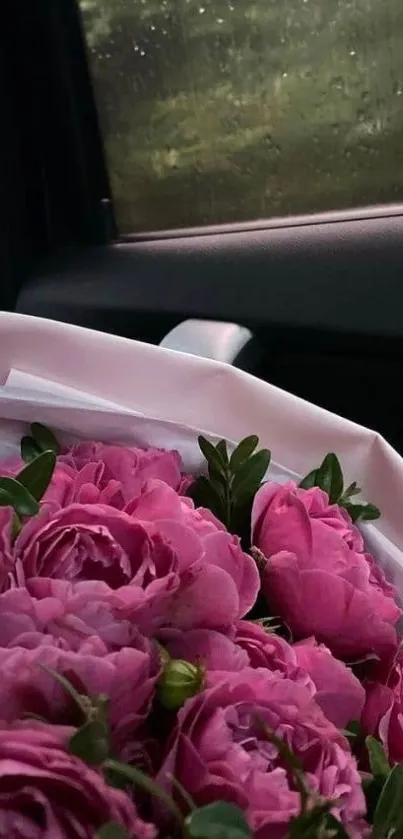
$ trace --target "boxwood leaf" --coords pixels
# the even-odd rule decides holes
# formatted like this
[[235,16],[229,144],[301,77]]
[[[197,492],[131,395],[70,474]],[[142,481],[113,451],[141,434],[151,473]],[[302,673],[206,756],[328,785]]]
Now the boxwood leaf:
[[40,501],[47,489],[51,481],[56,463],[56,455],[54,451],[48,450],[43,452],[28,464],[25,467],[17,476],[17,480],[27,489],[36,501]]
[[316,474],[316,484],[328,494],[331,503],[337,503],[343,492],[343,476],[339,460],[334,453],[328,453],[324,459]]
[[252,497],[257,491],[266,473],[270,463],[271,455],[270,451],[266,449],[262,449],[251,457],[240,466],[234,477],[232,484],[232,494],[234,503],[239,503],[241,499]]
[[241,809],[237,806],[231,803],[223,802],[218,801],[195,810],[189,814],[185,821],[185,826],[186,836],[190,839],[251,839],[252,832]]
[[249,459],[258,446],[259,439],[256,435],[252,435],[245,438],[240,442],[231,455],[229,463],[230,469],[234,472],[248,459]]
[[28,463],[32,460],[36,458],[41,452],[41,450],[35,442],[33,438],[29,436],[24,436],[21,440],[20,446],[21,450],[21,456],[24,462]]
[[365,742],[368,754],[371,772],[375,776],[384,776],[385,778],[389,775],[391,768],[384,749],[379,740],[372,736],[367,736]]
[[25,486],[24,486],[16,479],[8,477],[0,477],[0,506],[10,506],[14,509],[18,516],[32,516],[37,514],[39,509],[38,503]]
[[305,489],[310,489],[315,486],[317,486],[317,480],[316,478],[318,470],[314,469],[305,476],[299,483],[299,487]]
[[57,456],[60,452],[60,446],[53,432],[45,426],[39,423],[33,423],[30,427],[31,434],[35,442],[41,451],[52,450]]
[[69,741],[69,751],[73,754],[89,764],[99,766],[108,758],[110,747],[108,732],[107,726],[100,722],[96,720],[86,723],[73,734]]
[[394,839],[400,839],[403,835],[403,810],[402,806],[403,794],[403,765],[396,765],[389,774],[381,792],[374,814],[373,827],[371,835],[371,839],[388,839],[388,837],[393,835]]

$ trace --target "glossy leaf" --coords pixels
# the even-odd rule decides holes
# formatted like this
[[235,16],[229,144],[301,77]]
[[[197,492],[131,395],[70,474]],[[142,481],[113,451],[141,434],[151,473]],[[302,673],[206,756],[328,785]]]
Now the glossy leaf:
[[100,722],[95,720],[86,723],[73,734],[69,741],[69,751],[73,754],[89,764],[99,766],[108,758],[110,747],[107,727]]
[[20,446],[21,450],[21,456],[24,462],[28,463],[35,459],[41,452],[41,450],[35,442],[33,438],[29,436],[22,437]]
[[0,506],[12,506],[19,517],[32,516],[37,514],[39,509],[38,503],[28,490],[16,479],[8,477],[0,477]]
[[358,487],[357,482],[354,481],[347,487],[343,494],[343,501],[361,493],[361,489],[362,488]]
[[299,483],[299,487],[305,489],[310,489],[318,484],[316,478],[318,469],[314,469],[305,476]]
[[334,453],[328,453],[324,459],[316,474],[316,484],[328,494],[330,503],[336,503],[339,499],[343,492],[343,476],[339,460]]
[[226,468],[226,464],[219,450],[209,441],[204,437],[200,435],[198,438],[199,447],[209,467],[211,467],[220,474],[225,474]]
[[200,476],[191,484],[186,493],[188,497],[192,498],[197,507],[204,507],[210,510],[221,520],[224,514],[223,499],[215,483],[205,476]]
[[378,519],[381,514],[379,509],[375,505],[369,504],[355,504],[347,502],[343,506],[344,508],[349,514],[354,524],[355,523],[361,521],[370,521]]
[[403,835],[403,809],[402,805],[403,797],[403,766],[397,764],[389,774],[381,792],[375,811],[371,839],[387,839],[392,836],[396,839],[400,839]]
[[230,469],[235,473],[241,465],[248,459],[249,459],[258,446],[259,439],[256,435],[252,435],[245,438],[240,442],[231,455],[229,463]]
[[385,778],[389,775],[391,768],[387,756],[383,747],[379,740],[372,736],[367,736],[365,742],[368,754],[371,772],[375,776],[384,776]]
[[54,451],[48,450],[42,453],[28,464],[17,476],[17,480],[27,489],[35,500],[39,502],[45,493],[51,481],[56,463],[56,455]]
[[185,824],[185,835],[191,839],[251,839],[252,832],[241,809],[234,804],[219,801],[194,810],[186,819]]
[[35,442],[41,451],[52,450],[57,456],[60,452],[60,446],[53,432],[45,426],[39,423],[33,423],[30,427],[31,434]]
[[233,499],[235,503],[239,503],[240,500],[251,497],[257,492],[270,464],[271,454],[269,450],[264,449],[251,456],[238,470],[233,478],[232,489]]
[[228,452],[227,443],[225,439],[221,439],[218,443],[217,442],[216,449],[220,455],[225,465],[228,465],[229,460],[228,456]]

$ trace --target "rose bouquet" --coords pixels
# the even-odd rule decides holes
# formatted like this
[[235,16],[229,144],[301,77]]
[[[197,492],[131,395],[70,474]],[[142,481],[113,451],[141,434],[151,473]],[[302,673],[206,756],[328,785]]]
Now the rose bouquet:
[[224,365],[49,321],[0,313],[0,792],[0,835],[16,839],[326,839],[331,836],[382,839],[403,836],[403,692],[399,624],[403,586],[402,459],[377,435]]
[[269,450],[259,448],[257,436],[246,437],[231,451],[223,439],[214,444],[201,435],[198,441],[206,463],[202,474],[187,475],[177,451],[84,441],[61,447],[53,431],[35,422],[21,440],[20,456],[5,457],[0,464],[0,835],[14,838],[97,839],[228,839],[300,837],[400,837],[403,827],[403,726],[402,661],[397,631],[399,616],[398,593],[368,551],[359,524],[380,516],[376,506],[356,499],[360,491],[355,481],[346,486],[336,454],[330,454],[299,482],[271,480]]

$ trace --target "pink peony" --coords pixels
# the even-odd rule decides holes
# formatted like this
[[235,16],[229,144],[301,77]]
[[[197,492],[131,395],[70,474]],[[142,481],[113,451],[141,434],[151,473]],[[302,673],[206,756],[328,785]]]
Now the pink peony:
[[184,633],[178,633],[165,644],[171,657],[184,659],[194,663],[198,663],[206,668],[208,684],[212,684],[225,673],[238,672],[247,667],[268,669],[306,687],[329,720],[340,729],[350,722],[360,718],[365,699],[365,691],[358,680],[346,665],[334,658],[327,648],[310,639],[292,646],[280,637],[249,621],[237,621],[233,640],[211,630],[191,630]]
[[96,472],[96,485],[99,489],[104,490],[113,483],[116,491],[113,497],[113,505],[122,508],[134,497],[138,494],[144,482],[150,479],[157,479],[163,481],[175,490],[179,490],[182,485],[181,464],[179,452],[153,448],[144,449],[133,447],[127,447],[96,442],[84,441],[72,447],[57,459],[80,474],[82,470],[89,467]]
[[362,538],[357,528],[353,526],[346,512],[335,505],[329,505],[327,495],[318,488],[303,490],[291,482],[284,486],[268,483],[256,494],[252,515],[253,541],[266,556],[267,561],[262,574],[262,589],[272,610],[286,621],[297,638],[313,636],[327,645],[337,657],[352,659],[372,653],[386,657],[397,644],[395,625],[401,613],[395,602],[396,590],[387,583],[382,571],[374,565],[372,558],[365,553]]
[[61,510],[54,502],[45,503],[39,515],[26,523],[13,546],[15,582],[22,587],[34,576],[71,581],[90,580],[102,581],[116,591],[116,602],[120,602],[119,616],[135,622],[142,631],[148,632],[162,624],[184,628],[199,626],[228,627],[251,608],[256,598],[259,586],[258,573],[253,559],[241,550],[239,539],[229,534],[209,511],[195,510],[192,500],[178,496],[172,488],[160,481],[151,481],[144,485],[140,495],[122,510],[99,504],[73,504]]
[[99,637],[109,652],[116,651],[123,647],[138,646],[139,632],[133,624],[118,615],[120,602],[116,594],[104,583],[95,580],[72,583],[61,580],[37,577],[29,580],[27,589],[15,588],[3,593],[0,597],[0,646],[15,646],[34,647],[39,632],[49,635],[62,647],[77,651],[86,639],[94,635]]
[[66,677],[80,693],[87,696],[105,695],[110,699],[109,718],[115,750],[120,753],[127,745],[136,740],[136,733],[148,715],[161,668],[159,655],[144,639],[137,648],[124,648],[116,653],[108,653],[101,641],[95,636],[87,640],[78,652],[73,652],[57,647],[48,636],[42,636],[42,642],[34,649],[25,649],[20,647],[0,648],[0,719],[11,722],[33,714],[56,724],[81,724],[80,714],[69,695],[52,675],[43,670],[42,665]]
[[172,792],[171,776],[182,784],[199,805],[219,799],[234,802],[244,810],[256,839],[264,839],[268,836],[278,839],[287,833],[290,820],[300,809],[299,794],[275,746],[268,740],[263,724],[285,741],[303,765],[311,791],[334,801],[334,813],[352,835],[362,829],[365,803],[359,774],[347,742],[324,716],[306,689],[286,678],[262,669],[248,669],[233,674],[187,702],[178,715],[177,728],[156,781]]
[[100,774],[67,752],[65,743],[71,731],[61,728],[44,726],[32,723],[15,726],[7,726],[0,729],[0,833],[11,839],[92,839],[99,828],[111,821],[118,823],[132,839],[153,839],[157,836],[154,826],[143,822],[138,816],[135,806],[126,794],[107,785]]
[[362,718],[362,722],[365,732],[374,735],[380,739],[392,763],[403,763],[403,652],[400,650],[386,678],[385,683],[372,681],[366,685],[366,702]]
[[342,662],[336,659],[324,645],[318,644],[311,638],[293,645],[297,665],[301,670],[307,672],[315,687],[315,700],[327,718],[338,728],[345,728],[350,722],[359,720],[364,706],[365,698],[365,692],[361,684],[349,668]]

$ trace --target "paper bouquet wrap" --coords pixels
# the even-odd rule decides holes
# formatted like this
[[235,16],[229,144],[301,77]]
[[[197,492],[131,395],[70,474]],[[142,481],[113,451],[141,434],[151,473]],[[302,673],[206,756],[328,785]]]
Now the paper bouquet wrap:
[[[403,738],[399,628],[403,587],[403,460],[379,435],[284,392],[229,365],[56,322],[12,314],[0,314],[0,694],[0,836],[56,839],[185,837],[189,839],[280,839],[284,836],[401,836]],[[267,474],[258,477],[245,528],[231,527],[231,514],[250,479],[257,449],[272,452]],[[55,471],[40,497],[7,500],[17,484],[36,492],[38,485],[25,470],[39,457]],[[200,477],[213,496],[201,505],[193,488]],[[352,503],[380,510],[380,517],[355,515]],[[53,434],[61,448],[51,454]]]

